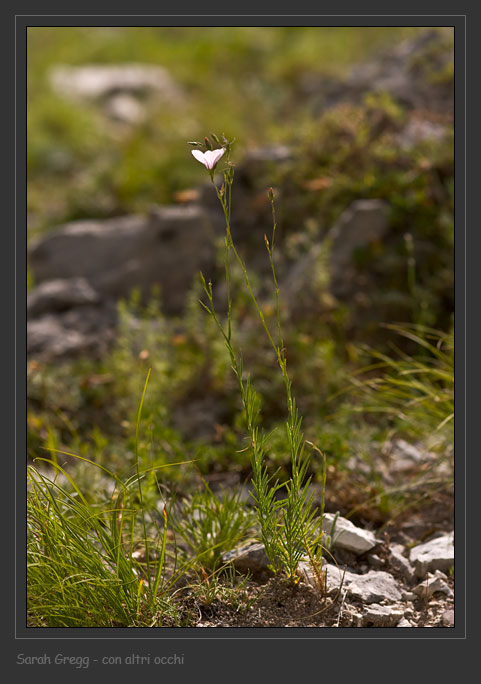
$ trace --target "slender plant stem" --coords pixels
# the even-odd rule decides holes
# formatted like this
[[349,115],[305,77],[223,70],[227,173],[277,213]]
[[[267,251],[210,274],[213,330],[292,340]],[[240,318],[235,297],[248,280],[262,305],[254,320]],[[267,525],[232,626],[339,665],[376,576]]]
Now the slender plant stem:
[[[277,329],[277,343],[274,339],[263,311],[254,292],[245,264],[234,243],[231,231],[231,210],[234,170],[231,166],[224,174],[224,181],[219,190],[214,180],[214,171],[210,171],[211,180],[223,211],[226,225],[224,261],[227,291],[227,322],[224,328],[215,310],[211,280],[208,284],[201,273],[204,290],[209,303],[200,302],[212,317],[223,337],[239,387],[252,449],[251,457],[257,514],[260,522],[262,540],[274,571],[284,568],[290,578],[295,579],[298,564],[304,553],[303,545],[311,563],[320,557],[316,550],[323,532],[317,533],[317,523],[314,519],[313,498],[307,495],[309,458],[305,453],[304,435],[301,430],[302,419],[299,414],[292,391],[292,386],[287,369],[287,360],[281,324],[280,296],[274,258],[274,252],[277,225],[273,190],[269,190],[273,224],[271,242],[264,236],[270,263],[275,293],[275,305]],[[241,270],[247,290],[270,344],[274,351],[283,379],[287,402],[287,413],[286,428],[291,464],[291,477],[287,482],[279,483],[268,472],[265,460],[268,438],[258,426],[257,398],[248,376],[244,380],[242,357],[235,352],[232,343],[232,300],[230,266],[230,253],[231,249]],[[283,486],[287,496],[279,500],[275,494]]]

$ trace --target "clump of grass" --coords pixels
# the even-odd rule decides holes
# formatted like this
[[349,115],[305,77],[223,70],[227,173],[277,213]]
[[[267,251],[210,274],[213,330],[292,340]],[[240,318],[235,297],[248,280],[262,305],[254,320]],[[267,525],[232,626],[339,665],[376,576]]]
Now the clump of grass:
[[65,627],[94,626],[99,627],[161,625],[175,618],[176,608],[167,590],[168,583],[163,576],[165,569],[165,527],[156,540],[142,540],[156,553],[156,559],[150,568],[151,575],[134,554],[137,546],[138,510],[132,503],[132,486],[136,484],[136,477],[116,491],[110,501],[89,503],[64,469],[57,465],[57,469],[71,485],[69,489],[32,466],[28,467],[29,491],[27,501],[27,514],[28,622],[30,626]]
[[[227,319],[225,325],[221,321],[215,309],[212,282],[207,282],[202,274],[202,282],[208,303],[201,302],[216,324],[224,340],[239,388],[250,442],[255,504],[263,543],[274,572],[284,571],[289,578],[296,579],[299,562],[306,557],[320,568],[322,564],[322,525],[323,509],[317,517],[313,502],[313,496],[308,489],[311,479],[308,474],[310,460],[302,430],[302,418],[298,410],[287,368],[287,358],[281,328],[279,292],[274,259],[274,248],[277,227],[273,191],[269,190],[273,224],[271,241],[264,237],[271,268],[275,294],[277,330],[273,335],[266,321],[266,317],[255,294],[245,265],[234,243],[231,232],[231,203],[234,168],[229,159],[233,142],[212,134],[217,153],[213,152],[214,146],[207,136],[204,143],[192,142],[192,146],[206,150],[199,157],[198,150],[194,155],[208,169],[214,189],[223,211],[226,225],[225,246],[225,272],[227,296]],[[249,296],[275,355],[283,381],[287,406],[286,434],[289,452],[291,474],[288,480],[280,481],[269,473],[267,463],[269,436],[263,428],[259,408],[259,397],[251,382],[249,374],[245,375],[242,356],[234,347],[232,336],[232,304],[230,266],[231,253],[241,269]],[[219,190],[214,179],[215,165],[221,157],[220,149],[226,152],[227,165],[223,173],[223,182]],[[213,165],[211,158],[218,159]]]
[[254,513],[240,502],[240,491],[232,493],[224,492],[218,496],[213,493],[207,483],[204,483],[204,491],[195,493],[182,502],[178,512],[172,516],[172,526],[177,535],[183,539],[192,553],[198,560],[201,567],[209,571],[215,571],[222,563],[222,555],[227,551],[231,550],[241,543],[253,529],[254,521]]
[[[143,404],[150,374],[149,370],[137,413],[134,476],[122,479],[105,467],[84,457],[55,450],[53,459],[36,459],[47,462],[56,474],[53,480],[33,466],[28,467],[29,484],[27,542],[28,608],[31,625],[64,627],[79,626],[160,626],[177,618],[172,589],[177,579],[188,570],[189,562],[181,568],[167,561],[167,543],[168,523],[167,506],[163,506],[160,525],[145,503],[142,483],[151,472],[165,466],[141,469],[139,465],[139,434]],[[70,456],[99,469],[112,481],[112,493],[109,499],[89,501],[69,474],[58,462],[58,453]],[[65,485],[58,482],[58,475],[62,476]]]
[[386,488],[379,480],[376,494],[369,500],[351,510],[347,517],[351,516],[360,508],[376,504],[382,514],[388,518],[383,527],[391,523],[396,517],[409,509],[433,501],[443,492],[449,492],[453,482],[454,471],[453,456],[454,428],[454,351],[453,332],[445,333],[418,325],[386,325],[390,330],[414,343],[416,351],[410,354],[397,348],[391,355],[370,349],[367,350],[374,362],[352,377],[356,404],[347,410],[365,414],[374,414],[381,418],[382,430],[378,428],[383,437],[391,439],[396,435],[412,441],[417,441],[422,450],[430,452],[429,458],[418,468],[413,470],[408,479]]
[[[418,325],[387,325],[388,329],[413,342],[416,346],[418,353],[413,356],[397,348],[394,356],[373,350],[370,351],[375,363],[365,368],[362,373],[353,377],[353,382],[363,400],[359,409],[365,412],[381,413],[392,419],[400,430],[412,437],[428,439],[430,448],[442,451],[453,444],[454,434],[454,343],[453,332],[445,333]],[[375,371],[381,370],[382,374],[371,375]]]
[[198,581],[192,584],[192,593],[196,601],[205,607],[210,607],[217,601],[226,605],[237,612],[246,611],[254,604],[258,597],[255,594],[254,597],[249,596],[248,587],[249,575],[243,576],[237,575],[234,568],[231,564],[220,568],[209,575],[203,570],[199,571]]
[[[165,626],[187,626],[192,618],[186,610],[177,582],[182,578],[186,585],[202,573],[198,591],[210,601],[218,594],[223,601],[236,602],[235,596],[242,588],[238,581],[223,586],[217,573],[222,553],[234,548],[252,528],[255,515],[239,502],[239,494],[215,496],[209,488],[189,499],[180,519],[171,514],[175,506],[163,502],[162,486],[157,477],[159,469],[187,462],[147,465],[143,456],[144,443],[141,438],[142,415],[150,374],[149,369],[138,408],[135,429],[133,475],[121,475],[85,457],[58,449],[56,443],[50,439],[48,450],[53,454],[52,458],[36,458],[55,473],[50,476],[36,464],[28,466],[27,530],[28,626],[67,627],[90,626],[100,627]],[[84,467],[101,473],[103,489],[95,492],[79,486],[59,458],[73,459]],[[174,530],[188,543],[190,553],[180,556]],[[158,495],[153,497],[153,481]],[[209,577],[205,570],[216,572]]]

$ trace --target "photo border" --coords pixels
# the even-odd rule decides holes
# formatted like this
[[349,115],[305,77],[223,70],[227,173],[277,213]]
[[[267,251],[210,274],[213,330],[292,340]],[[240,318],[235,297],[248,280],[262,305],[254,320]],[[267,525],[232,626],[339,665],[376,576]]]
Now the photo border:
[[[14,572],[16,604],[15,613],[14,650],[26,652],[33,642],[48,651],[52,641],[62,640],[62,651],[78,652],[70,642],[89,642],[89,651],[98,651],[93,642],[122,642],[121,650],[131,641],[139,655],[153,649],[152,644],[140,647],[140,641],[168,641],[170,650],[174,642],[200,642],[204,650],[208,641],[229,640],[275,641],[282,639],[298,641],[360,639],[409,639],[466,639],[466,444],[465,435],[467,415],[466,410],[466,269],[467,263],[466,240],[466,18],[467,14],[427,15],[318,15],[314,14],[298,15],[194,15],[67,15],[57,15],[16,14],[15,22],[15,184],[16,209],[14,219],[16,229],[14,254],[16,267],[15,278],[15,414],[10,423],[15,426],[16,477],[15,482],[16,532],[15,555],[16,563]],[[415,628],[411,631],[382,628],[208,628],[162,628],[160,636],[151,636],[153,628],[26,628],[19,625],[19,616],[25,616],[25,495],[24,474],[26,393],[26,313],[25,309],[26,291],[26,97],[25,90],[26,26],[139,26],[143,25],[178,26],[347,26],[455,26],[455,100],[456,104],[455,151],[456,184],[455,195],[456,236],[455,265],[459,275],[455,291],[456,313],[456,335],[462,338],[456,349],[456,413],[458,417],[456,440],[455,524],[456,528],[456,626],[452,628]],[[130,21],[121,24],[127,16]],[[226,654],[224,643],[221,650]]]

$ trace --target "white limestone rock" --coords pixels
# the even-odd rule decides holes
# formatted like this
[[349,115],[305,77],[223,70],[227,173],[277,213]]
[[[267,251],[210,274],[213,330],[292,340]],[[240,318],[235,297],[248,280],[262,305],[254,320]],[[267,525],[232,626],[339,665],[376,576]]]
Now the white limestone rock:
[[433,572],[437,570],[444,571],[448,571],[454,564],[454,532],[441,536],[419,545],[412,548],[410,554],[410,561],[414,566],[416,577],[420,578],[424,578],[428,572]]
[[363,615],[362,622],[362,627],[395,627],[403,618],[403,613],[400,609],[390,606],[385,606],[377,604],[372,604]]
[[414,579],[414,570],[408,558],[403,555],[404,547],[398,544],[393,544],[390,548],[390,555],[391,553],[390,561],[392,568],[398,571],[403,577],[408,582]]
[[441,593],[448,597],[452,597],[453,593],[446,581],[447,577],[441,571],[437,570],[434,574],[428,573],[427,578],[417,586],[414,588],[413,593],[421,598],[428,599],[432,598],[437,593]]
[[[342,592],[347,589],[350,597],[358,599],[364,603],[395,602],[402,600],[402,594],[398,583],[389,573],[382,571],[376,571],[372,570],[362,575],[347,571],[332,564],[326,563],[323,568],[326,572],[326,585],[328,596],[335,596],[341,588]],[[312,585],[316,587],[316,579],[308,563],[301,563],[299,569],[305,579]]]
[[402,618],[398,623],[396,626],[397,627],[413,627],[413,626],[406,618]]
[[[332,542],[332,546],[347,550],[359,555],[367,552],[372,549],[379,543],[373,532],[357,527],[350,521],[338,515],[335,525]],[[328,513],[324,513],[323,529],[326,534],[330,536],[335,515]]]

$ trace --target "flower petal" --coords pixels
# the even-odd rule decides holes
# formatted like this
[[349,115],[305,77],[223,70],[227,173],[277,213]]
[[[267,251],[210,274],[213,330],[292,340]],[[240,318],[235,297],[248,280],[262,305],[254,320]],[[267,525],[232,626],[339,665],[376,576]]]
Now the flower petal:
[[225,151],[224,147],[214,150],[208,150],[204,153],[199,150],[192,150],[192,155],[209,170],[213,170],[219,160],[223,155]]
[[192,150],[192,154],[196,160],[203,164],[206,168],[210,168],[208,165],[206,158],[206,155],[199,150]]
[[205,153],[206,166],[210,171],[214,168],[219,160],[225,152],[224,148],[213,150],[207,150]]
[[213,162],[214,152],[208,149],[205,153],[205,157],[206,167],[211,170],[213,168],[214,164]]
[[213,151],[214,161],[214,166],[216,165],[225,152],[225,148],[220,148]]

